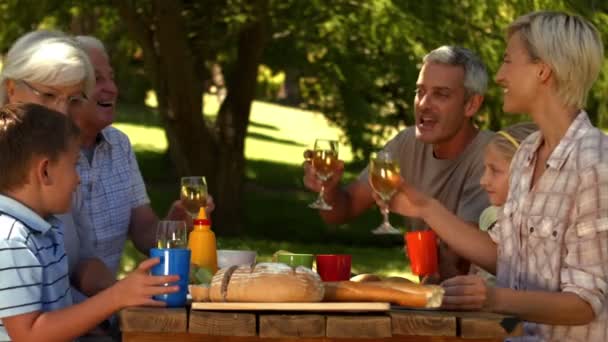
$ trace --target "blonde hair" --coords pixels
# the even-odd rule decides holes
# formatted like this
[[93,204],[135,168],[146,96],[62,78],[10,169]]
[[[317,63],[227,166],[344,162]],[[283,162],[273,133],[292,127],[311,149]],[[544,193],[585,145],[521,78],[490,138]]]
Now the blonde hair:
[[76,41],[63,33],[54,31],[45,31],[41,30],[28,33],[17,40],[10,49],[5,58],[0,76],[0,106],[5,104],[9,101],[6,86],[6,80],[20,80],[52,86],[70,86],[81,82],[84,83],[84,93],[88,98],[95,85],[95,76],[93,68],[85,51],[81,49]]
[[519,147],[522,141],[526,139],[530,134],[538,130],[537,125],[531,122],[525,122],[512,125],[496,133],[490,141],[489,140],[488,146],[493,146],[502,154],[505,159],[510,161]]
[[558,97],[563,99],[565,106],[573,106],[579,109],[584,108],[589,90],[599,75],[603,59],[603,46],[599,32],[590,22],[577,15],[570,15],[565,13],[548,11],[539,11],[527,14],[518,18],[508,27],[507,34],[509,38],[515,33],[519,33],[521,38],[533,60],[541,60],[550,66],[555,76],[555,84]]

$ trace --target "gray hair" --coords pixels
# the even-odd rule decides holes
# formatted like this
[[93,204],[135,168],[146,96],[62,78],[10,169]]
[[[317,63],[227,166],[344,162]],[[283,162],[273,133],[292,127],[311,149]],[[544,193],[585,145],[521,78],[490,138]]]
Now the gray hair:
[[91,36],[84,35],[80,35],[74,37],[80,47],[86,51],[93,50],[97,50],[101,52],[108,58],[108,54],[102,41],[95,37]]
[[550,66],[555,75],[555,88],[558,96],[566,106],[573,106],[579,109],[584,107],[587,99],[588,93],[599,74],[602,66],[604,49],[600,35],[596,28],[590,22],[579,16],[559,12],[545,11],[540,11],[527,14],[518,18],[508,27],[507,34],[509,38],[517,32],[526,46],[530,56],[533,61],[541,60]]
[[40,30],[28,33],[17,40],[10,49],[5,58],[0,76],[0,106],[5,104],[9,101],[6,86],[6,80],[22,80],[52,86],[70,86],[80,82],[84,83],[84,92],[87,98],[95,86],[95,77],[93,68],[87,55],[77,44],[75,40],[60,32]]
[[423,63],[432,63],[445,64],[455,66],[461,66],[464,70],[464,86],[468,97],[474,94],[484,95],[487,89],[488,79],[487,68],[480,58],[471,50],[462,47],[445,45],[433,50],[423,57]]

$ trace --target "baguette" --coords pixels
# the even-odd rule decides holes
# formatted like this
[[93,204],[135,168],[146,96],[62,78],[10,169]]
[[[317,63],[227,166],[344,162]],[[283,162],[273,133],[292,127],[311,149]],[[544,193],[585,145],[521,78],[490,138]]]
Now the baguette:
[[380,281],[383,279],[379,276],[374,274],[359,274],[350,278],[350,281],[357,282],[375,282]]
[[305,267],[299,266],[295,268],[279,263],[260,263],[254,266],[250,265],[233,266],[219,270],[212,279],[209,297],[212,302],[318,302],[322,300],[324,293],[324,287],[318,274]]
[[435,308],[440,306],[443,298],[444,291],[441,287],[432,285],[421,285],[412,283],[396,282],[389,283],[379,282],[369,282],[359,283],[348,281],[342,281],[340,282],[325,282],[325,295],[323,300],[329,302],[347,302],[354,301],[377,302],[388,302],[399,305],[417,308]]

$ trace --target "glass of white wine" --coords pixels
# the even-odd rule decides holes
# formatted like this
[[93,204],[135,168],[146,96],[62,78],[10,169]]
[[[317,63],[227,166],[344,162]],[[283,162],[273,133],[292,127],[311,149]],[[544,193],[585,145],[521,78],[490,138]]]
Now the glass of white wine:
[[332,176],[337,165],[338,157],[338,141],[334,140],[320,139],[316,139],[315,142],[312,160],[312,164],[316,177],[322,182],[319,194],[315,202],[308,205],[311,208],[322,210],[332,210],[332,208],[324,199],[324,182],[328,180]]
[[207,206],[207,200],[208,194],[206,180],[204,176],[190,176],[181,178],[181,185],[180,196],[182,204],[193,219],[197,217],[201,207],[204,208]]
[[391,198],[395,193],[400,182],[400,171],[398,163],[388,151],[380,151],[371,155],[370,160],[368,174],[369,172],[369,180],[372,188],[385,204],[384,208],[381,211],[383,215],[383,222],[375,229],[371,231],[375,234],[401,234],[401,232],[390,224],[389,219],[389,212],[388,205]]
[[186,223],[183,221],[178,221],[162,220],[158,222],[156,234],[157,243],[157,247],[161,249],[172,248],[187,248],[187,232]]

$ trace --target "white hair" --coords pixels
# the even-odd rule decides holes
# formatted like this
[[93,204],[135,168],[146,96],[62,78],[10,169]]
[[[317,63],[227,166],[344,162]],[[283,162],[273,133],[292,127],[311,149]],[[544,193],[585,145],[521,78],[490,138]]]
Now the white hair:
[[108,55],[104,45],[103,42],[96,38],[97,37],[82,35],[78,35],[80,36],[75,36],[74,38],[77,42],[81,48],[82,48],[86,51],[95,50],[97,50],[103,53],[106,58],[108,58]]
[[540,60],[548,64],[554,73],[556,81],[555,85],[558,97],[568,106],[574,106],[579,109],[584,107],[588,93],[598,76],[602,66],[603,58],[603,45],[600,35],[595,27],[582,17],[559,12],[545,11],[537,11],[518,17],[508,28],[506,36],[510,37],[517,32],[526,46],[531,59],[535,61]]
[[8,101],[6,85],[6,80],[20,80],[52,86],[69,86],[84,82],[84,95],[89,96],[95,86],[95,77],[93,68],[87,54],[77,44],[75,40],[60,32],[40,30],[28,33],[17,40],[10,49],[5,58],[3,64],[2,72],[0,72],[0,105],[5,105]]
[[475,94],[484,95],[487,89],[488,79],[487,68],[480,58],[472,51],[462,47],[445,45],[433,50],[423,57],[423,63],[436,63],[462,67],[464,70],[464,86],[468,96]]

